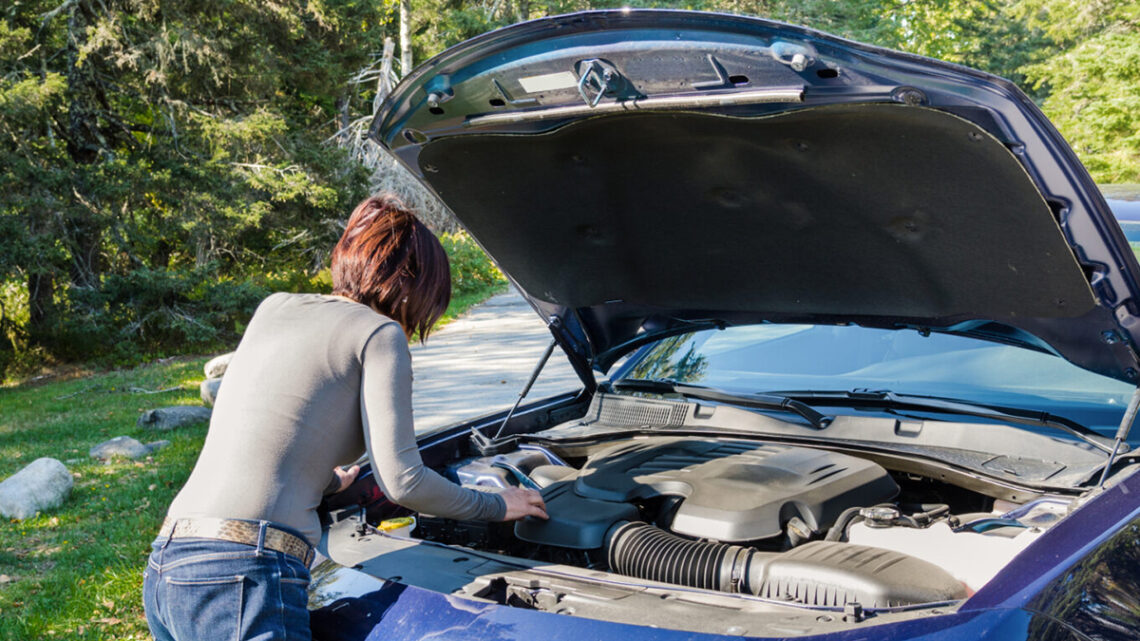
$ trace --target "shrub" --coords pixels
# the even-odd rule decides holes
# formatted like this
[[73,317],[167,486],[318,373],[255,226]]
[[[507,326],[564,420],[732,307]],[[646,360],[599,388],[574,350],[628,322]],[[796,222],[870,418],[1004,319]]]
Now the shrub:
[[506,285],[507,279],[482,249],[466,232],[442,233],[439,238],[449,258],[452,282],[452,297],[457,298],[467,295],[491,290]]
[[73,287],[66,292],[66,308],[57,312],[51,333],[51,352],[69,360],[88,360],[107,365],[121,365],[159,354],[206,350],[236,340],[259,301],[269,292],[251,280],[239,280],[221,276],[213,264],[202,267],[185,269],[158,269],[140,268],[122,275],[116,274],[105,276],[96,288]]

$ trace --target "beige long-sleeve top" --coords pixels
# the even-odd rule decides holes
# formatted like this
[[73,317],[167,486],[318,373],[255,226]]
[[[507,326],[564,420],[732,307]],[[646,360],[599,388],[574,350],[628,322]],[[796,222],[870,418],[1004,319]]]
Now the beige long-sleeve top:
[[229,365],[220,388],[202,452],[188,480],[169,508],[170,518],[213,517],[269,520],[294,528],[315,544],[321,535],[316,511],[335,465],[351,464],[367,447],[380,488],[392,501],[414,510],[457,519],[502,520],[506,502],[498,495],[461,488],[423,465],[414,436],[411,396],[411,358],[401,325],[365,306],[336,296],[277,293],[264,300],[257,309]]

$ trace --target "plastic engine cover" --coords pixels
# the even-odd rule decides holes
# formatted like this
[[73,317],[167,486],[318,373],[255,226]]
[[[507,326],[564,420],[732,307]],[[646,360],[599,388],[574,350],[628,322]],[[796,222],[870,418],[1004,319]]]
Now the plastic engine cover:
[[797,516],[818,532],[830,527],[845,508],[886,502],[898,494],[898,486],[882,467],[872,462],[833,452],[802,447],[711,439],[658,437],[620,444],[591,456],[573,481],[572,493],[561,482],[543,492],[552,518],[557,514],[560,528],[590,529],[589,536],[568,536],[568,532],[556,533],[549,524],[520,522],[515,533],[525,540],[556,545],[573,539],[579,548],[599,547],[604,528],[597,518],[601,513],[617,513],[604,507],[660,496],[677,496],[682,498],[668,529],[679,534],[727,542],[744,542],[780,536],[787,521]]

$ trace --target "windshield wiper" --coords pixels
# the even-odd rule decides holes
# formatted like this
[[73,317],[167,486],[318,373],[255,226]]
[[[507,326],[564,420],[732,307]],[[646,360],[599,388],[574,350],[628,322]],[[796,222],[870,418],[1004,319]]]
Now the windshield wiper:
[[672,393],[688,398],[720,402],[744,407],[791,412],[803,417],[816,429],[824,429],[831,422],[832,418],[821,413],[802,401],[774,394],[741,394],[709,387],[686,384],[664,379],[622,379],[609,383],[609,389],[658,394]]
[[768,392],[794,399],[808,399],[830,405],[841,405],[849,407],[871,407],[895,410],[910,410],[970,416],[1016,424],[1047,427],[1064,431],[1108,455],[1112,452],[1112,444],[1106,444],[1107,438],[1083,425],[1069,419],[1043,412],[998,406],[979,404],[948,398],[902,394],[884,390],[870,390],[858,389],[849,391],[788,391]]

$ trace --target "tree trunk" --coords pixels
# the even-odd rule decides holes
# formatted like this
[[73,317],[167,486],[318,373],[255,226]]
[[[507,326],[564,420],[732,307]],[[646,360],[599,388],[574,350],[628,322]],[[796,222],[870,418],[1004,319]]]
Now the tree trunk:
[[68,154],[77,167],[72,187],[77,202],[70,208],[62,232],[71,257],[70,282],[82,286],[95,286],[100,269],[103,228],[95,203],[89,196],[86,167],[98,163],[101,151],[109,147],[99,127],[98,104],[100,87],[94,73],[94,59],[90,57],[84,61],[80,61],[80,49],[87,39],[87,31],[94,17],[86,3],[80,2],[72,9],[68,20],[67,69],[68,97]]
[[95,82],[91,67],[93,61],[80,62],[79,58],[81,45],[86,42],[88,22],[84,5],[80,4],[72,9],[68,22],[67,67],[67,80],[69,101],[68,108],[68,153],[72,160],[78,164],[92,164],[97,160],[100,147],[101,137],[98,128],[94,91]]
[[55,286],[54,279],[50,272],[30,272],[27,280],[29,313],[28,324],[28,334],[32,341],[38,344],[43,345],[50,341],[51,335],[50,327],[54,306],[53,302]]
[[413,64],[412,47],[410,32],[411,11],[410,0],[400,0],[399,7],[399,16],[400,22],[399,29],[399,33],[401,56],[401,77],[407,76],[410,72]]

